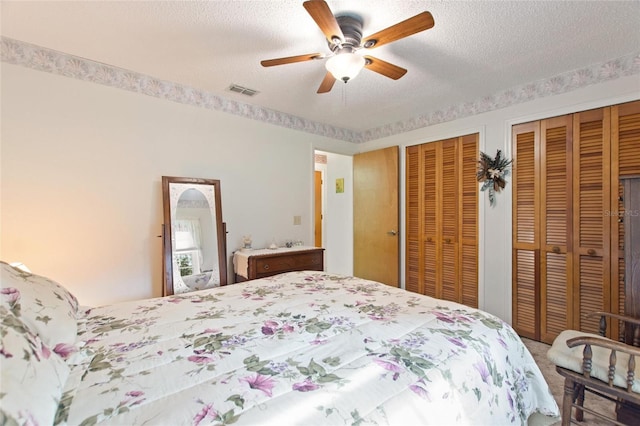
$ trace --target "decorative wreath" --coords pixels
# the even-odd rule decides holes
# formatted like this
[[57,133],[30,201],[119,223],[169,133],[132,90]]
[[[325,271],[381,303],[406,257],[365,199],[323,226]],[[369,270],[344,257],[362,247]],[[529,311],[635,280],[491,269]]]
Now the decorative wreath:
[[495,193],[500,191],[505,188],[506,184],[505,177],[508,175],[509,171],[508,167],[511,165],[512,161],[502,157],[502,153],[499,148],[494,159],[485,153],[480,152],[480,158],[478,162],[477,180],[482,183],[481,190],[482,191],[488,190],[489,199],[491,207],[495,205]]

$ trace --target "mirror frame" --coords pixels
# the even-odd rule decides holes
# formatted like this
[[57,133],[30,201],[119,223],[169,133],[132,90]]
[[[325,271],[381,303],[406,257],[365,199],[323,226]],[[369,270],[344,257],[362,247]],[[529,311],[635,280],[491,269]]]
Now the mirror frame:
[[173,231],[171,213],[170,190],[170,184],[174,183],[183,184],[190,184],[209,185],[213,186],[215,202],[215,224],[217,238],[218,254],[218,258],[220,277],[220,286],[227,285],[226,227],[222,219],[221,198],[220,181],[215,179],[211,179],[180,177],[162,176],[163,212],[164,221],[163,228],[163,273],[164,277],[163,296],[174,295],[173,268],[173,248],[172,239]]

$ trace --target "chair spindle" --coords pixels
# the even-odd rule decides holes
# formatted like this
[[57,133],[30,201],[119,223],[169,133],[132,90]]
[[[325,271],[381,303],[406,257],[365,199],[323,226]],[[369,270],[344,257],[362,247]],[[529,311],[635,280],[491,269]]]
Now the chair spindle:
[[627,377],[627,391],[630,392],[632,391],[632,386],[635,379],[635,357],[632,353],[629,358]]
[[607,323],[605,314],[600,316],[599,327],[599,334],[604,337],[606,335]]
[[611,350],[610,357],[609,357],[608,378],[608,382],[609,386],[613,386],[613,381],[615,376],[615,372],[617,360],[616,350]]
[[590,376],[592,365],[592,349],[590,344],[585,344],[585,346],[583,352],[583,375],[588,378]]

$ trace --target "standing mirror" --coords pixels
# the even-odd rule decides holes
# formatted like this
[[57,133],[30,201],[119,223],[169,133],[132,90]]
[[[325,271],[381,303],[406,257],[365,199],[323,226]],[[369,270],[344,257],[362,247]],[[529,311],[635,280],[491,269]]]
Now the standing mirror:
[[220,181],[211,179],[172,177],[162,176],[164,225],[163,232],[164,296],[227,285],[226,234],[225,225],[222,220]]

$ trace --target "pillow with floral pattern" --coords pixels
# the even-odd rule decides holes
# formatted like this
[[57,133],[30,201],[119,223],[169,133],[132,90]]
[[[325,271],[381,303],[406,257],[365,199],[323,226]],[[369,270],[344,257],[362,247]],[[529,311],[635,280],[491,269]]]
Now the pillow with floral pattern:
[[72,344],[76,341],[77,327],[78,303],[75,297],[62,286],[47,278],[27,272],[0,261],[0,303],[10,312],[25,323],[34,333],[38,335],[47,346],[54,348],[59,344],[66,345]]
[[69,375],[70,369],[62,358],[48,347],[25,323],[9,312],[4,306],[0,306],[0,364],[2,364],[0,382],[0,423],[8,425],[48,425],[53,424],[58,406],[61,399],[64,385]]

